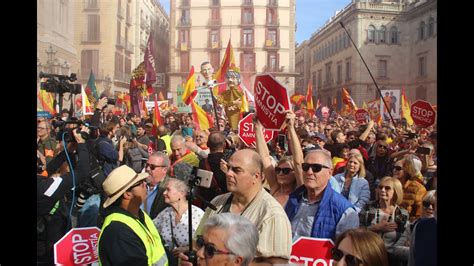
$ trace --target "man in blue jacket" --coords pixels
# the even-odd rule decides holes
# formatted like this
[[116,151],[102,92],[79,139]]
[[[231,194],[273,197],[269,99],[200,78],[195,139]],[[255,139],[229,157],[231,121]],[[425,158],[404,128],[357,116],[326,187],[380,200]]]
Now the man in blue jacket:
[[298,188],[290,194],[289,199],[285,207],[285,211],[289,218],[292,228],[293,242],[302,236],[322,238],[329,238],[335,240],[336,236],[349,229],[355,228],[359,227],[359,218],[352,204],[340,194],[334,191],[330,185],[328,185],[332,172],[331,154],[325,150],[312,150],[306,156],[302,165],[304,178],[304,185]]

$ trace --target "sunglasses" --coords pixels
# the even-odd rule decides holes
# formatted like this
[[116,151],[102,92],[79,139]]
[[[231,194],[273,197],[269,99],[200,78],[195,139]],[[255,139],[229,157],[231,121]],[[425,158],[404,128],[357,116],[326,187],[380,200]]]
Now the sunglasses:
[[330,167],[320,164],[316,163],[312,164],[307,163],[303,163],[302,166],[303,171],[307,172],[310,169],[310,167],[313,173],[317,173],[319,172],[324,168],[330,169]]
[[349,254],[345,254],[340,250],[336,248],[332,248],[331,251],[333,260],[335,261],[339,261],[343,259],[343,257],[345,261],[347,266],[357,266],[364,263],[363,262],[363,261],[353,255]]
[[283,168],[277,167],[275,168],[276,174],[279,174],[281,172],[286,175],[287,174],[288,174],[292,171],[294,170],[290,168]]
[[384,190],[389,191],[393,188],[391,186],[387,186],[379,185],[378,188],[379,190],[386,189]]
[[386,150],[389,148],[386,146],[382,145],[378,145],[378,148],[381,148]]
[[149,166],[152,171],[156,169],[154,168],[162,167],[166,167],[168,166],[161,165],[157,165],[146,163],[145,168],[146,170],[147,166],[148,168]]
[[394,165],[393,170],[400,171],[403,169],[401,166],[395,166]]
[[434,209],[434,203],[427,201],[423,201],[422,203],[423,207],[428,208],[431,206],[433,206]]
[[213,245],[205,242],[202,236],[198,236],[197,240],[196,241],[197,248],[200,249],[203,247],[204,247],[204,253],[206,258],[211,258],[216,254],[222,254],[227,255],[234,254],[234,253],[227,251],[223,251],[218,249]]

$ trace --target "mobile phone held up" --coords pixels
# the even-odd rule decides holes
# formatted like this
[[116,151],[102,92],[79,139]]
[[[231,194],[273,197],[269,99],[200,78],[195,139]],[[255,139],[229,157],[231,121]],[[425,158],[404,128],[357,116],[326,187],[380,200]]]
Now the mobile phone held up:
[[424,147],[418,147],[416,151],[414,152],[418,154],[429,155],[431,151],[430,148]]
[[286,135],[282,134],[279,134],[277,138],[277,142],[279,147],[281,148],[279,149],[286,150]]

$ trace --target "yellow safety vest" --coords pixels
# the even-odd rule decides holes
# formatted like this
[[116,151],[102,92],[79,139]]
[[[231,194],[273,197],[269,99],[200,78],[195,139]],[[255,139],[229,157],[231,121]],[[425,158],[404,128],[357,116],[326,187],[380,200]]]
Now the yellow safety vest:
[[[148,265],[168,266],[168,260],[159,234],[154,224],[149,216],[144,212],[144,216],[146,227],[137,219],[131,217],[120,213],[112,213],[106,217],[102,227],[101,233],[99,237],[99,244],[100,246],[100,239],[105,229],[111,222],[116,221],[121,222],[125,224],[132,229],[135,234],[141,239],[146,249],[146,253],[148,258]],[[100,261],[100,255],[99,258],[99,264],[102,265]],[[100,250],[99,246],[98,250]]]
[[165,135],[160,137],[165,143],[166,147],[166,152],[167,150],[168,155],[171,155],[172,152],[170,144],[171,140],[171,136],[169,135]]

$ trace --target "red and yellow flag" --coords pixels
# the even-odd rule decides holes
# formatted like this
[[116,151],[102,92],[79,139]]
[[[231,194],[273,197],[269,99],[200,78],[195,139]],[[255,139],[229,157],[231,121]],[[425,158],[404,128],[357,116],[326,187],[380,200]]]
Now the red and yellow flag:
[[348,115],[352,113],[358,109],[354,101],[347,90],[344,88],[342,88],[342,101],[344,105],[341,113],[344,115]]
[[312,84],[312,80],[310,79],[308,82],[307,93],[306,95],[307,111],[311,116],[311,117],[315,114],[315,110],[313,102]]
[[191,105],[192,109],[192,113],[193,121],[195,125],[197,130],[205,130],[209,129],[212,124],[210,120],[210,116],[211,114],[206,113],[196,102],[192,101]]
[[192,66],[186,82],[184,86],[184,91],[182,97],[183,102],[187,105],[190,105],[193,100],[197,94],[197,90],[195,88],[196,78],[194,70],[194,66]]
[[93,115],[94,112],[88,97],[83,86],[82,86],[81,90],[82,102],[82,114],[85,115]]
[[40,102],[42,111],[46,111],[50,113],[51,115],[55,115],[56,113],[56,111],[54,107],[54,98],[50,92],[49,94],[46,90],[40,89],[38,93],[38,98]]
[[[235,67],[235,60],[233,50],[231,43],[231,39],[229,37],[229,39],[225,54],[223,58],[219,68],[215,74],[214,73],[213,78],[218,82],[216,83],[221,83],[225,82],[225,76],[229,68],[231,68]],[[213,88],[213,92],[215,96],[226,90],[226,85],[225,83],[220,85]]]
[[374,99],[376,100],[370,101],[367,103],[368,107],[367,111],[369,112],[369,115],[371,119],[379,125],[381,125],[382,119],[380,111],[380,100],[378,99]]
[[158,133],[157,129],[160,124],[162,124],[160,109],[158,105],[157,98],[155,94],[154,96],[154,104],[153,121],[152,134],[153,136],[157,136]]
[[402,112],[401,114],[406,120],[408,125],[412,126],[414,122],[411,116],[411,109],[410,104],[407,98],[406,99],[405,88],[402,88],[401,97]]
[[129,94],[125,94],[123,97],[123,101],[125,105],[126,112],[127,114],[131,112],[131,98]]
[[290,102],[294,105],[298,105],[297,106],[301,105],[302,102],[305,97],[304,95],[298,94],[297,93],[293,94],[290,98]]

